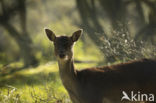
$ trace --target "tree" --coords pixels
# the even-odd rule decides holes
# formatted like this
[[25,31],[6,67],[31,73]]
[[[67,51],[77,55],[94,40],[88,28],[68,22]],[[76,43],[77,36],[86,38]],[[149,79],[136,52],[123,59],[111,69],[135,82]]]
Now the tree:
[[[0,15],[0,24],[4,29],[8,31],[10,36],[15,40],[19,47],[21,52],[20,53],[22,54],[20,54],[24,61],[26,67],[27,66],[32,65],[36,65],[38,62],[34,55],[33,46],[32,41],[27,31],[27,27],[26,22],[27,24],[26,13],[27,15],[26,10],[26,0],[19,0],[7,1],[1,0],[0,3],[1,10]],[[14,24],[15,23],[11,20],[16,16],[18,15],[19,17],[20,26],[21,31],[18,31]]]
[[[127,33],[127,32],[131,34],[134,30],[135,35],[135,40],[139,40],[140,37],[142,39],[140,40],[148,41],[148,40],[152,41],[153,44],[154,42],[153,37],[156,32],[155,33],[156,23],[156,11],[156,2],[151,0],[76,0],[77,7],[81,18],[82,23],[81,27],[85,29],[89,36],[98,47],[105,46],[105,45],[102,39],[104,38],[105,39],[109,38],[111,42],[113,36],[117,34],[112,32],[115,32],[113,31],[119,32],[120,36]],[[112,62],[116,60],[116,56],[112,55],[107,56],[105,52],[109,48],[100,48],[100,49],[104,55],[107,61]],[[103,25],[105,25],[105,22],[107,22],[111,29],[111,33],[108,33],[106,29]],[[150,12],[148,12],[148,16],[145,15],[145,9],[148,9],[146,8],[150,8]],[[150,22],[146,22],[146,18],[148,18]],[[129,26],[128,22],[134,22],[130,25]],[[144,4],[148,7],[144,7],[143,5]],[[112,34],[112,36],[111,37],[108,35]],[[131,5],[131,9],[129,9],[130,7]],[[131,28],[133,28],[133,30],[130,29]],[[96,34],[98,33],[99,35]],[[149,39],[144,39],[147,38]]]

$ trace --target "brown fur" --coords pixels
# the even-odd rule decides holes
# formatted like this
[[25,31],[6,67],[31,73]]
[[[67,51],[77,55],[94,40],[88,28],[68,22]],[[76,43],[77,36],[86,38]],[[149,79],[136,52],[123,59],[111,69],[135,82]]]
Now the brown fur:
[[127,92],[125,93],[129,93],[131,91],[135,91],[135,92],[139,91],[143,93],[152,93],[156,94],[156,62],[155,60],[147,59],[141,59],[143,60],[132,61],[125,63],[118,64],[110,66],[101,67],[97,68],[90,68],[79,71],[77,71],[77,77],[83,90],[79,90],[83,96],[88,102],[85,103],[102,103],[103,98],[104,98],[108,99],[114,103],[121,102],[122,92],[123,90]]
[[[139,91],[143,93],[151,93],[156,95],[156,60],[146,59],[139,60],[135,61],[131,61],[126,63],[122,63],[114,65],[101,67],[91,68],[84,69],[79,71],[74,68],[73,57],[73,52],[72,48],[75,41],[77,41],[80,36],[83,30],[75,31],[71,37],[64,36],[56,37],[54,33],[48,29],[46,29],[46,32],[49,39],[50,40],[54,42],[55,52],[55,54],[58,60],[59,70],[60,75],[62,82],[64,86],[68,92],[73,103],[121,103],[122,91],[126,91],[124,92],[128,93],[131,91],[137,92]],[[63,53],[63,58],[59,55]]]

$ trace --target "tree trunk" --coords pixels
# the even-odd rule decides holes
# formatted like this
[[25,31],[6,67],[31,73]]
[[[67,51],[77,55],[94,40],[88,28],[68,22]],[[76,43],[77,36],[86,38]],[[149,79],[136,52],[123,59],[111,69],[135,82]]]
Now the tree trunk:
[[32,42],[29,36],[27,35],[20,35],[17,31],[12,25],[8,23],[4,23],[3,25],[4,27],[9,33],[12,38],[14,38],[14,39],[17,43],[20,49],[20,54],[23,59],[25,66],[26,67],[32,65],[37,65],[38,63],[37,59],[35,58],[33,49],[32,44]]

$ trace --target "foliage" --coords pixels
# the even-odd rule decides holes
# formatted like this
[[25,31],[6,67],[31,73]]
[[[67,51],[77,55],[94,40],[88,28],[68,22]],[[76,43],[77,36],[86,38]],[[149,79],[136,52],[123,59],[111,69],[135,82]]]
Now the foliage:
[[107,38],[105,36],[101,36],[101,35],[97,33],[97,37],[99,37],[100,41],[101,42],[102,42],[100,47],[99,47],[104,54],[105,54],[105,59],[106,57],[108,61],[106,62],[114,62],[113,58],[115,58],[116,61],[123,61],[123,62],[131,60],[146,58],[156,58],[156,50],[155,46],[143,41],[138,41],[133,38],[129,33],[129,32],[123,29],[119,31],[115,31],[115,29],[112,33],[112,36]]
[[[80,15],[81,23],[80,27],[84,28],[87,31],[88,35],[97,46],[99,47],[103,44],[100,44],[104,41],[95,34],[97,33],[101,36],[103,36],[108,39],[110,35],[112,39],[116,37],[120,32],[121,31],[119,30],[126,28],[129,34],[135,38],[137,40],[144,40],[144,41],[149,43],[149,42],[155,45],[155,41],[156,41],[155,37],[156,31],[156,12],[154,12],[156,9],[155,7],[156,3],[154,0],[134,0],[136,1],[130,0],[81,0],[76,0],[77,7]],[[109,62],[114,62],[116,59],[116,57],[110,55],[110,57],[102,50],[104,49],[100,49],[103,54],[106,58],[105,59]],[[112,35],[111,34],[112,33],[115,29],[116,34]],[[137,46],[142,46],[138,44]],[[123,27],[123,26],[120,25],[124,25],[124,28]],[[114,40],[109,41],[113,41],[114,43]]]

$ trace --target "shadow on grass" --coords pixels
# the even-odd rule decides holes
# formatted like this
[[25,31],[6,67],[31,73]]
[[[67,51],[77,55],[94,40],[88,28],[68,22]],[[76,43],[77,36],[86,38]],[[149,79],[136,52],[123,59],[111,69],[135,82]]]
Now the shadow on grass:
[[0,76],[6,76],[14,73],[20,71],[27,68],[22,67],[11,67],[5,66],[5,68],[4,66],[0,72]]
[[[31,67],[35,68],[36,67],[39,65],[35,64],[37,65],[32,65],[28,67],[24,66],[24,64],[22,64],[14,63],[15,66],[11,66],[11,64],[4,65],[1,69],[0,67],[0,76],[6,76],[14,73],[28,68]],[[19,63],[20,63],[20,62],[19,61]]]
[[[29,74],[25,74],[23,73],[27,70],[29,70],[29,68],[26,68],[22,67],[22,65],[17,64],[12,66],[11,65],[9,66],[10,65],[3,67],[5,68],[0,69],[0,87],[3,87],[7,85],[18,86],[31,85],[29,86],[34,85],[43,85],[44,83],[51,82],[60,83],[59,75],[58,72],[54,72],[44,73],[44,70],[38,73]],[[82,63],[87,64],[93,63],[96,61],[81,61],[77,60],[74,62],[78,63]],[[37,70],[39,69],[36,68],[32,68]],[[47,64],[49,65],[53,65],[53,63],[51,64]],[[43,67],[38,67],[41,68]],[[46,65],[45,66],[46,68]]]
[[44,73],[39,73],[35,74],[23,75],[19,73],[16,73],[12,75],[11,74],[9,78],[9,76],[4,78],[5,77],[0,76],[0,87],[3,87],[7,85],[17,86],[32,85],[41,85],[45,83],[52,82],[50,81],[57,82],[59,81],[58,72],[51,72],[46,74]]

